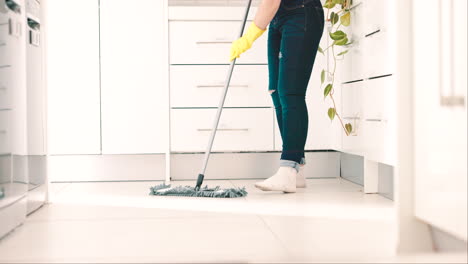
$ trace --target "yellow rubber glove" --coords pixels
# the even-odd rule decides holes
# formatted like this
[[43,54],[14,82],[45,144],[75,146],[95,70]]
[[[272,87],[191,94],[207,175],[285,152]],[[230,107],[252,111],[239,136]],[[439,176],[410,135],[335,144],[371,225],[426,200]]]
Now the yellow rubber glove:
[[241,54],[250,49],[254,41],[262,35],[266,30],[263,30],[256,26],[254,22],[252,22],[249,27],[246,33],[240,38],[236,40],[232,43],[230,54],[230,61],[234,60],[235,58],[239,58],[240,54]]

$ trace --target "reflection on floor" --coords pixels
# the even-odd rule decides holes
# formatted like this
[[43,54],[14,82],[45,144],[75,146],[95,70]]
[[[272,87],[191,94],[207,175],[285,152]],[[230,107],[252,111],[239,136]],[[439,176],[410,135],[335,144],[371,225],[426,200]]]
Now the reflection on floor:
[[[158,182],[140,182],[52,184],[52,203],[30,216],[25,224],[0,242],[0,262],[154,262],[327,262],[418,262],[421,258],[393,256],[395,241],[395,226],[392,201],[377,195],[363,195],[362,187],[341,179],[308,179],[308,189],[299,189],[296,194],[266,193],[253,188],[254,180],[232,180],[204,181],[210,186],[246,186],[249,194],[246,198],[226,199],[148,196],[149,188]],[[194,182],[174,182],[183,186]],[[435,258],[426,256],[426,262]]]

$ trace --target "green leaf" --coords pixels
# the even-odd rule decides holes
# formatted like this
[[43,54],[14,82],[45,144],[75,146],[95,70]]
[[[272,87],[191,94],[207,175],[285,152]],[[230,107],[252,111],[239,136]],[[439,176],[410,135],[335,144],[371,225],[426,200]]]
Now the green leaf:
[[339,15],[338,15],[334,12],[332,12],[330,16],[330,18],[332,25],[335,25],[339,20]]
[[331,39],[336,40],[340,40],[346,38],[347,38],[347,34],[344,32],[340,30],[339,31],[333,32],[332,32],[329,34]]
[[353,129],[352,125],[349,123],[348,122],[345,126],[346,132],[347,130],[348,135],[351,134],[351,133]]
[[325,70],[322,70],[321,75],[321,84],[323,84],[325,80],[325,74],[326,74]]
[[337,54],[337,56],[346,55],[344,54],[348,53],[349,50],[344,50],[346,51],[343,51]]
[[328,111],[328,115],[330,119],[331,120],[333,121],[335,117],[336,113],[336,112],[335,108],[329,108]]
[[325,8],[330,9],[334,8],[336,4],[332,2],[334,1],[331,0],[327,0],[323,6]]
[[324,54],[324,51],[323,50],[319,45],[318,50],[319,52],[323,54]]
[[345,9],[346,10],[352,5],[352,1],[348,1],[344,0],[342,4],[341,5],[341,9]]
[[324,92],[324,97],[327,97],[330,93],[333,87],[333,85],[331,84],[329,84],[325,87]]
[[345,13],[344,15],[342,15],[340,19],[341,19],[341,24],[344,26],[349,26],[350,24],[351,17],[351,13],[349,12]]
[[346,38],[338,40],[336,40],[334,41],[334,45],[341,46],[343,46],[347,44],[348,43],[348,39],[346,36]]

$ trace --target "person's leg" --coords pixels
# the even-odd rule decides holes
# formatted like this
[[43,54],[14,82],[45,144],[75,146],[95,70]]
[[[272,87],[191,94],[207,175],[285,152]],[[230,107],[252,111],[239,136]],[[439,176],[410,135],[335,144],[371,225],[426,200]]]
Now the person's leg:
[[303,14],[300,13],[293,16],[285,22],[282,28],[281,53],[281,58],[279,64],[279,72],[278,85],[279,97],[282,108],[282,127],[283,149],[281,159],[283,164],[293,167],[298,168],[300,164],[305,163],[304,154],[304,150],[308,129],[308,113],[305,98],[307,88],[319,44],[323,30],[323,26],[319,23],[321,12],[315,7],[306,7]]
[[268,37],[268,60],[269,80],[269,84],[268,89],[271,96],[275,111],[279,129],[281,135],[282,125],[282,109],[277,90],[278,86],[279,56],[281,40],[281,34],[277,26],[278,21],[275,18],[271,23],[269,28]]
[[[274,18],[270,25],[268,36],[268,56],[269,78],[269,90],[274,105],[280,133],[282,129],[282,108],[279,96],[278,95],[278,86],[279,62],[281,39],[281,33],[278,28],[278,20]],[[278,171],[274,175],[263,181],[255,183],[255,186],[260,189],[266,191],[272,191],[295,192],[296,188],[295,184],[296,170],[290,167],[280,167]]]
[[[281,37],[280,48],[278,56],[279,67],[278,70],[278,85],[272,95],[275,105],[281,107],[281,116],[277,108],[277,116],[283,141],[283,152],[281,158],[279,170],[272,176],[266,180],[255,184],[256,187],[265,191],[270,191],[275,190],[287,192],[296,192],[296,177],[301,163],[305,163],[304,154],[304,147],[307,136],[308,124],[308,118],[307,107],[305,103],[305,94],[316,53],[321,36],[316,29],[307,31],[307,27],[317,27],[317,23],[308,23],[307,16],[314,17],[308,13],[311,9],[306,9],[309,11],[299,12],[286,19],[280,30]],[[314,35],[310,31],[316,32]],[[272,51],[271,55],[275,55]],[[321,28],[323,32],[323,25]]]

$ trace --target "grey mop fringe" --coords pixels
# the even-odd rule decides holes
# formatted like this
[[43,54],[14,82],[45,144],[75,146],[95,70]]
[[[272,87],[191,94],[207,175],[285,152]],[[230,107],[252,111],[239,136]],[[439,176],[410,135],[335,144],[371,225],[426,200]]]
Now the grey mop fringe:
[[222,198],[231,198],[244,197],[248,194],[244,187],[240,188],[236,188],[222,189],[218,186],[214,188],[208,188],[208,186],[202,187],[199,191],[195,191],[195,188],[190,186],[182,186],[172,187],[163,183],[154,187],[150,187],[150,191],[149,195],[160,196],[178,196],[199,197]]

